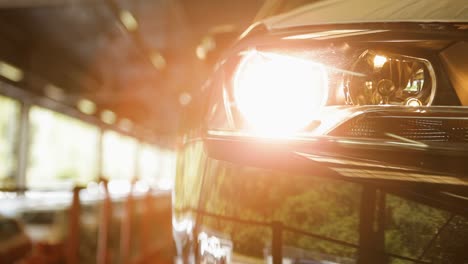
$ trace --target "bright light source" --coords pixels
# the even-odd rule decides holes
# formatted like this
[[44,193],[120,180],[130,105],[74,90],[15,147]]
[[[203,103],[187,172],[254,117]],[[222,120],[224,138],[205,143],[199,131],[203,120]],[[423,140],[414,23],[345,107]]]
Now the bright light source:
[[156,52],[152,54],[151,53],[151,58],[150,58],[153,65],[155,67],[159,70],[161,70],[165,68],[167,63],[166,62],[165,58],[163,57],[161,53]]
[[117,118],[116,114],[113,112],[109,110],[103,110],[100,116],[102,121],[105,123],[110,125],[115,123]]
[[209,51],[210,51],[216,48],[216,43],[213,37],[209,36],[203,38],[201,43],[197,46],[196,50],[196,54],[199,59],[201,60],[205,60]]
[[12,65],[2,61],[0,61],[0,75],[12,81],[17,82],[21,81],[22,80],[24,75],[22,70]]
[[254,132],[264,136],[284,137],[305,127],[313,121],[328,98],[328,85],[327,74],[323,65],[304,59],[278,54],[253,51],[246,54],[239,64],[234,77],[234,97],[236,105]]
[[375,68],[379,69],[383,67],[383,66],[387,61],[387,57],[379,55],[376,55],[373,60],[373,62],[374,68]]
[[120,13],[120,19],[121,21],[128,31],[133,31],[137,29],[138,27],[138,23],[134,16],[128,11],[126,10],[122,10]]
[[109,180],[108,187],[109,193],[112,195],[122,195],[130,193],[132,187],[130,182],[126,180],[111,180],[110,182]]
[[179,103],[184,106],[187,105],[191,102],[192,98],[192,97],[189,93],[185,92],[184,92],[180,94],[179,99]]
[[133,122],[130,120],[125,118],[120,120],[118,125],[122,130],[127,131],[127,132],[132,130],[133,126]]
[[205,60],[207,56],[207,53],[203,46],[200,45],[196,47],[196,54],[197,58],[201,60]]
[[421,101],[415,98],[409,98],[406,102],[406,104],[407,106],[416,107],[422,106],[422,103],[420,102]]
[[44,92],[46,96],[55,100],[59,101],[64,100],[65,96],[65,93],[63,89],[52,84],[47,84],[44,88]]
[[77,106],[80,111],[85,114],[90,115],[94,114],[96,111],[96,104],[93,102],[87,99],[82,99],[78,101]]

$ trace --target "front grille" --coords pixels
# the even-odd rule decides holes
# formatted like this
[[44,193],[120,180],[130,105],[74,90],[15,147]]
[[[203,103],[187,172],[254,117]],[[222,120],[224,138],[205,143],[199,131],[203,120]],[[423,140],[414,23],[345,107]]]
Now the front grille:
[[387,139],[395,135],[416,141],[435,142],[468,142],[468,119],[444,117],[430,117],[386,116],[373,116],[369,117],[361,116],[350,120],[333,131],[330,135],[334,136],[345,137],[376,139]]

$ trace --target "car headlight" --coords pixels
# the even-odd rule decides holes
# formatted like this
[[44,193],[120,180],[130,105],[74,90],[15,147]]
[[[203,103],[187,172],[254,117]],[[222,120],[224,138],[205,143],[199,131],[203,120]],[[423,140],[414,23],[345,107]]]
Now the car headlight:
[[292,56],[269,52],[249,51],[242,57],[233,77],[233,95],[237,108],[245,119],[248,126],[253,132],[271,136],[283,136],[295,131],[302,129],[313,121],[327,101],[328,93],[328,83],[327,72],[322,64]]
[[424,59],[394,54],[384,54],[369,50],[365,50],[359,57],[353,65],[350,71],[362,73],[359,75],[350,75],[345,77],[345,81],[348,94],[348,100],[350,104],[357,105],[396,105],[419,106],[430,106],[435,96],[435,74],[430,63]]
[[[315,135],[326,132],[350,116],[346,111],[352,106],[389,105],[408,107],[430,106],[434,99],[436,79],[431,63],[425,59],[378,50],[351,48],[345,46],[321,48],[311,50],[251,49],[239,53],[228,60],[224,66],[224,73],[222,94],[215,95],[215,104],[211,107],[212,115],[209,123],[211,132],[245,134],[254,136],[287,138],[299,135]],[[340,111],[329,110],[337,107]]]
[[[203,130],[209,156],[216,159],[244,163],[249,165],[284,168],[295,162],[302,171],[304,157],[314,162],[312,169],[318,163],[339,164],[344,167],[366,165],[370,161],[374,161],[375,165],[390,164],[396,168],[422,168],[430,172],[466,175],[466,144],[468,140],[468,111],[467,68],[464,64],[468,46],[458,38],[467,34],[464,30],[452,40],[452,31],[444,39],[440,30],[434,36],[432,31],[423,30],[419,33],[404,30],[399,34],[387,31],[368,35],[325,36],[315,32],[307,39],[286,37],[288,32],[274,32],[265,36],[260,32],[242,40],[217,65],[215,73],[205,87],[204,91],[210,91],[210,103],[204,114],[206,125]],[[354,177],[362,177],[362,173],[357,173]],[[460,41],[454,45],[449,45],[453,41]]]

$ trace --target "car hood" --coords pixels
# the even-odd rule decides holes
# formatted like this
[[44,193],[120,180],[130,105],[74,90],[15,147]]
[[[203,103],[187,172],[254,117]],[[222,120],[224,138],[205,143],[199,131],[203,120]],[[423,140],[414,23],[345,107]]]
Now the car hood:
[[366,23],[393,22],[440,22],[461,23],[468,22],[468,2],[465,0],[452,0],[448,1],[432,0],[368,0],[322,0],[296,9],[286,13],[268,18],[262,21],[265,26],[270,30],[279,30],[291,27],[298,27],[312,25]]

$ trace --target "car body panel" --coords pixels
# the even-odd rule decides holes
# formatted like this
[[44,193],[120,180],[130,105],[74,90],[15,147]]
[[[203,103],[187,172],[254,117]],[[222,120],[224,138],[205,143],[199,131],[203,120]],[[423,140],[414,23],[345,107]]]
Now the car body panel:
[[381,0],[377,1],[369,0],[326,0],[320,1],[300,7],[289,12],[268,18],[261,21],[269,30],[277,30],[296,27],[317,25],[338,24],[377,23],[412,22],[435,23],[440,23],[445,22],[458,23],[468,22],[468,3],[463,0],[440,1],[436,0],[403,0],[399,1],[387,0]]
[[[206,93],[205,110],[198,118],[200,125],[186,134],[180,144],[174,198],[174,231],[179,257],[186,263],[399,263],[407,261],[417,263],[468,260],[464,248],[468,247],[468,198],[465,159],[467,138],[448,136],[446,142],[421,142],[400,137],[356,138],[333,132],[351,120],[368,117],[390,119],[428,118],[432,121],[466,119],[468,115],[468,108],[462,106],[437,57],[440,51],[457,41],[466,41],[465,24],[468,20],[468,4],[464,1],[356,1],[324,0],[302,7],[285,14],[268,18],[254,24],[219,62],[210,80],[204,88]],[[382,51],[391,46],[392,50],[414,52],[430,57],[436,66],[438,91],[433,106],[410,108],[399,106],[340,106],[351,115],[320,133],[281,139],[255,137],[228,121],[224,127],[218,126],[228,115],[224,93],[229,87],[236,60],[244,50],[276,48],[290,51],[292,47],[304,50],[319,47],[348,49],[353,41],[364,47],[371,46]],[[468,131],[464,123],[458,127],[449,127],[447,131]],[[448,24],[454,20],[461,24]],[[435,22],[444,24],[427,25]]]

